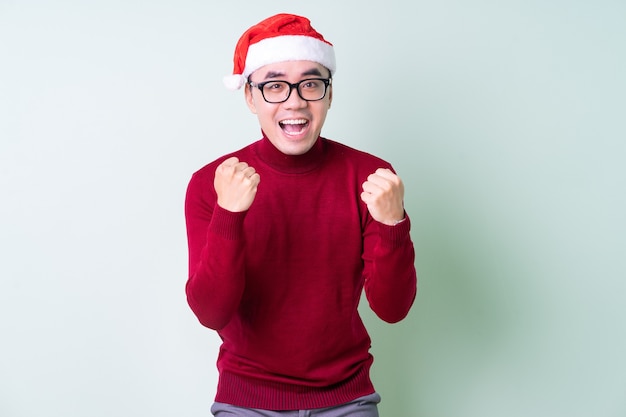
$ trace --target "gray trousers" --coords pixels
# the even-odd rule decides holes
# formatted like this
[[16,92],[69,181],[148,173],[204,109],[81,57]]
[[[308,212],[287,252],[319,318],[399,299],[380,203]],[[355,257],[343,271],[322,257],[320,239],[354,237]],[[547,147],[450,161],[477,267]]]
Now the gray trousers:
[[377,393],[358,398],[348,403],[333,407],[305,410],[274,411],[239,407],[227,404],[215,402],[211,408],[212,414],[216,417],[379,417],[377,406],[381,399]]

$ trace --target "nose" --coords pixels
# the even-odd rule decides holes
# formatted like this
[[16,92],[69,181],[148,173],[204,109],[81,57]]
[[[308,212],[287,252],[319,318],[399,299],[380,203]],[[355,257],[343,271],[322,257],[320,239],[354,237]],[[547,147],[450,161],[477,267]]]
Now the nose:
[[282,103],[284,107],[289,109],[306,107],[308,103],[307,101],[301,98],[296,88],[292,87],[287,100]]

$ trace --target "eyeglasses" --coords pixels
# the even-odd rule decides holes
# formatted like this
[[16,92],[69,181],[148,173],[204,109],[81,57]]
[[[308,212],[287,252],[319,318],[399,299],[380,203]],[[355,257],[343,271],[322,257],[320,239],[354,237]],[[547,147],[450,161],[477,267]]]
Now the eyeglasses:
[[269,103],[281,103],[287,101],[290,96],[293,89],[295,88],[300,98],[306,101],[318,101],[324,98],[326,94],[328,86],[332,84],[332,79],[312,78],[303,80],[292,84],[285,81],[271,81],[256,83],[250,81],[249,86],[259,88],[265,101]]

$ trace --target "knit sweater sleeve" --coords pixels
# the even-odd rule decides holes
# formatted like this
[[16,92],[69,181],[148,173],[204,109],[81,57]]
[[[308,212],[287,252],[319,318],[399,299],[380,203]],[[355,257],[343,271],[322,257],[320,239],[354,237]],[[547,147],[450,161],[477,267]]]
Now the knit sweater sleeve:
[[365,291],[371,309],[383,320],[390,323],[395,323],[406,317],[414,301],[417,291],[417,277],[414,263],[415,257],[413,244],[410,235],[410,220],[407,215],[407,220],[393,226],[388,226],[370,219],[364,235]]
[[193,312],[204,326],[217,330],[223,328],[237,311],[245,287],[244,268],[244,253],[243,224],[246,212],[231,213],[217,205],[211,176],[196,173],[190,181],[187,191],[185,203],[185,215],[187,231],[189,256],[189,274],[185,289],[188,302]]

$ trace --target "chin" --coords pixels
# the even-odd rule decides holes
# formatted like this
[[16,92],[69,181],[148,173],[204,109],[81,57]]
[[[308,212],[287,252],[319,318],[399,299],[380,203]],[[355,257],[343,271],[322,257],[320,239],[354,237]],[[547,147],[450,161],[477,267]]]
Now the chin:
[[312,146],[284,146],[277,149],[283,153],[283,154],[288,155],[294,156],[301,155],[306,153],[310,150]]
[[309,138],[296,140],[286,137],[276,141],[272,141],[274,145],[278,150],[284,154],[289,155],[301,155],[307,153],[315,144],[317,140],[317,137],[314,139]]

